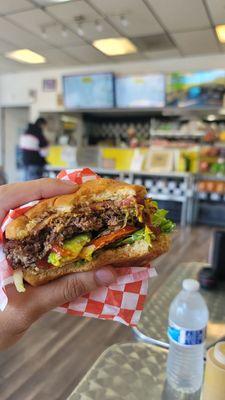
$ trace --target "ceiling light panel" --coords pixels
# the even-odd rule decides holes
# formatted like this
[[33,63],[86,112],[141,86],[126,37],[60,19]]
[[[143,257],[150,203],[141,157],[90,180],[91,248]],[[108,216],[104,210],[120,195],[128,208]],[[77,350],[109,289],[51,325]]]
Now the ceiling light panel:
[[219,40],[221,43],[225,43],[225,25],[217,25],[215,29],[216,31],[217,36]]
[[121,37],[122,38],[112,38],[96,40],[93,42],[93,46],[99,50],[103,53],[109,56],[113,56],[129,54],[135,53],[137,52],[137,48],[136,47],[129,39]]
[[41,64],[46,62],[46,58],[39,54],[30,50],[31,49],[19,49],[5,54],[6,58],[8,58],[18,62],[32,64]]

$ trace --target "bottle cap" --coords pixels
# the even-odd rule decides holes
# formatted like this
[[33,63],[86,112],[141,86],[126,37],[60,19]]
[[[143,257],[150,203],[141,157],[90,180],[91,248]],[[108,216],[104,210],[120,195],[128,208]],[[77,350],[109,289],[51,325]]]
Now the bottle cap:
[[225,366],[225,342],[220,342],[216,344],[214,348],[214,356],[216,360],[220,363]]
[[193,279],[185,279],[182,284],[182,286],[184,290],[192,292],[193,291],[198,291],[200,286],[198,281]]

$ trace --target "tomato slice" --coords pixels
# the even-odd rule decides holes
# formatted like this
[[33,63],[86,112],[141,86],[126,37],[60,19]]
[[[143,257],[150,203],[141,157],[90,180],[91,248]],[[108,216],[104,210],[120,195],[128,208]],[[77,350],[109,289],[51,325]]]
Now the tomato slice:
[[100,237],[91,241],[89,245],[94,245],[96,250],[101,248],[107,245],[125,237],[134,232],[137,228],[131,226],[127,226],[121,229],[110,233]]
[[58,254],[59,256],[64,257],[71,256],[73,253],[68,249],[63,248],[56,244],[53,244],[52,249],[52,251]]

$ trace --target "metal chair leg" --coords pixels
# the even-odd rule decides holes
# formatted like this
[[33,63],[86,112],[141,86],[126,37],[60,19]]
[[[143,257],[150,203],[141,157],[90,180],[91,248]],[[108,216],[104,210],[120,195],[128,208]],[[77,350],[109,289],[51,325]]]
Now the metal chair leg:
[[168,350],[169,348],[169,344],[165,342],[154,339],[148,336],[147,336],[140,331],[136,327],[132,328],[134,334],[137,339],[143,342],[148,343],[161,348]]

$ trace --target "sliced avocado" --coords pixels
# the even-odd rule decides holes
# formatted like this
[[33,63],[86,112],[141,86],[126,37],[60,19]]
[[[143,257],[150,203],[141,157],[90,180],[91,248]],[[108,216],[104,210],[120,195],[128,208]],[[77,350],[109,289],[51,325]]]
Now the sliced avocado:
[[91,236],[90,235],[85,233],[86,234],[82,234],[75,236],[75,237],[64,242],[63,247],[64,248],[69,250],[75,253],[77,253],[77,251],[80,247],[81,245],[81,248],[89,242],[90,242],[91,238]]
[[66,261],[69,261],[77,257],[85,245],[91,240],[91,236],[88,234],[82,234],[75,236],[75,237],[64,242],[63,247],[65,249],[66,249],[70,250],[72,254],[68,256],[62,256],[55,252],[51,252],[48,257],[48,262],[55,266],[60,267],[60,265]]

